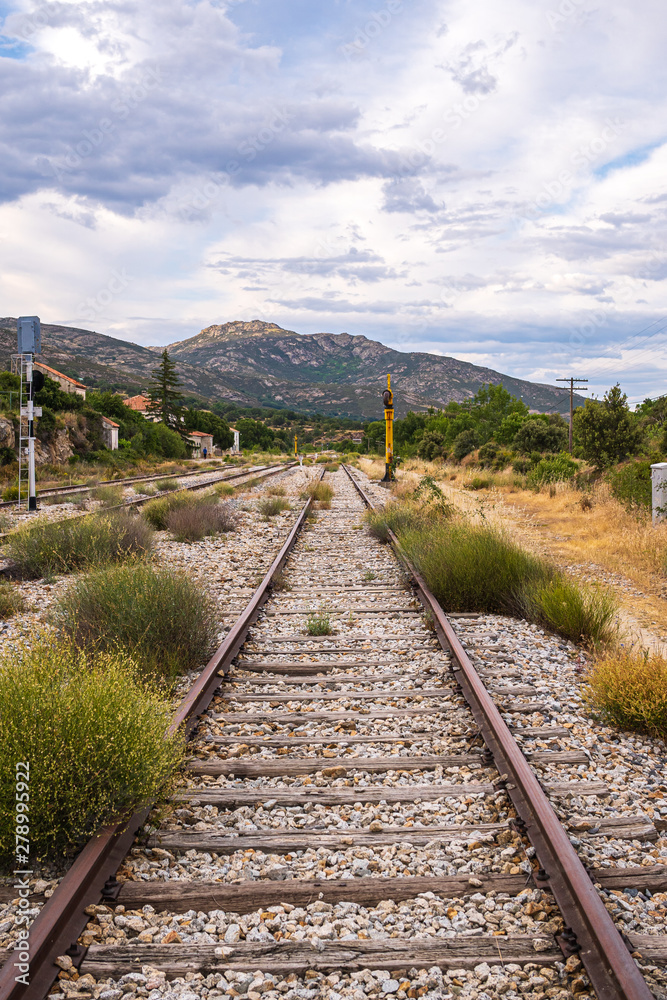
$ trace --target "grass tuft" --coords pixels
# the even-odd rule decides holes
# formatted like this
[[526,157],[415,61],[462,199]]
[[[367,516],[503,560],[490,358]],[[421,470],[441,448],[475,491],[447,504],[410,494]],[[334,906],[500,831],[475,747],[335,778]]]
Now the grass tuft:
[[333,634],[333,630],[330,619],[330,614],[324,609],[320,608],[319,612],[311,611],[306,622],[306,629],[309,635],[318,636]]
[[25,601],[21,593],[17,587],[3,580],[0,584],[0,619],[6,620],[16,614],[25,611]]
[[132,565],[106,568],[79,578],[57,603],[53,613],[54,624],[76,645],[87,650],[110,652],[118,650],[130,653],[142,673],[169,679],[203,665],[215,644],[217,629],[215,606],[203,589],[185,574],[154,567],[148,563],[137,563]]
[[180,489],[179,479],[173,478],[171,479],[159,480],[154,483],[159,493],[172,492]]
[[284,511],[292,509],[289,501],[280,497],[271,497],[261,500],[258,504],[257,509],[264,519],[268,520],[270,517],[275,516]]
[[233,495],[235,491],[235,487],[228,483],[218,483],[214,488],[215,494],[219,497],[228,497]]
[[667,735],[667,657],[620,649],[595,660],[586,678],[589,704],[607,721],[623,729],[637,731],[665,739]]
[[548,584],[535,588],[528,588],[523,599],[519,595],[519,603],[524,605],[523,616],[548,628],[574,642],[595,645],[609,645],[618,637],[617,615],[618,602],[610,589],[602,587],[584,587],[559,573]]
[[18,565],[20,574],[26,578],[38,578],[42,576],[75,571],[143,556],[150,552],[152,545],[152,532],[142,520],[122,511],[115,513],[83,516],[24,528],[10,536],[7,548],[8,554]]
[[328,483],[318,480],[308,484],[300,495],[302,499],[306,500],[311,497],[313,501],[330,507],[334,494],[333,487]]
[[437,599],[446,611],[473,611],[507,614],[528,619],[573,641],[595,646],[613,642],[617,635],[616,617],[618,602],[610,589],[584,587],[567,577],[548,561],[521,548],[499,529],[464,521],[432,520],[432,514],[405,504],[393,504],[380,514],[369,515],[371,529],[379,538],[390,526],[398,536],[408,556],[423,576]]
[[124,492],[122,486],[107,485],[99,486],[92,490],[91,494],[91,498],[100,502],[103,508],[111,507],[119,505],[124,501]]
[[169,512],[166,519],[167,528],[171,531],[176,541],[183,542],[189,542],[201,540],[205,537],[223,532],[235,531],[238,524],[238,515],[234,508],[228,504],[201,503],[193,506],[180,507]]
[[210,494],[196,496],[191,492],[179,492],[155,498],[142,507],[142,517],[156,530],[166,530],[168,517],[172,511],[188,507],[193,507],[204,502],[210,502]]
[[138,679],[132,660],[124,653],[92,656],[67,645],[44,640],[8,650],[0,660],[0,860],[6,871],[16,866],[14,855],[17,818],[23,811],[16,795],[25,791],[17,785],[17,762],[29,762],[28,798],[31,860],[38,861],[70,853],[96,831],[98,827],[149,802],[165,790],[183,758],[183,741],[180,735],[165,736],[171,717],[171,706],[155,690]]
[[279,484],[272,484],[266,487],[266,491],[269,496],[275,496],[282,497],[286,496],[286,490],[284,486]]

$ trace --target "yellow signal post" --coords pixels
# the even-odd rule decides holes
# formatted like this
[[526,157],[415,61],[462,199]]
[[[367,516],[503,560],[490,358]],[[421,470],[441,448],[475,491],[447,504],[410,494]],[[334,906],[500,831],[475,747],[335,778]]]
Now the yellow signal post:
[[294,454],[296,458],[298,453],[297,442],[297,435],[295,432],[294,441]]
[[394,480],[393,469],[393,421],[394,417],[393,398],[393,394],[391,389],[390,374],[387,374],[387,388],[383,393],[384,410],[386,426],[385,475],[381,482],[390,482]]

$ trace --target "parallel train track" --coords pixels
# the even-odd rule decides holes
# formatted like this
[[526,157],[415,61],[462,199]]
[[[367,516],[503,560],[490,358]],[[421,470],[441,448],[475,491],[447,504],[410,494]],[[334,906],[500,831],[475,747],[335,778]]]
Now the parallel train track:
[[[627,945],[658,964],[667,960],[665,940],[646,934],[623,941],[544,793],[600,794],[592,782],[545,782],[543,790],[467,655],[455,629],[478,616],[446,617],[416,572],[361,530],[362,510],[374,501],[346,468],[336,475],[333,507],[308,524],[309,500],[264,580],[178,710],[174,722],[191,732],[193,756],[170,813],[147,835],[148,809],[103,832],[86,846],[32,926],[32,985],[17,988],[8,964],[0,974],[1,1000],[42,1000],[58,972],[54,957],[65,955],[73,967],[59,976],[118,981],[136,972],[140,978],[229,975],[228,985],[258,969],[277,980],[335,972],[338,978],[380,969],[389,994],[424,996],[422,969],[469,969],[484,964],[561,970],[567,956],[580,956],[597,995],[606,1000],[649,1000],[651,993]],[[518,933],[457,933],[457,906],[473,897],[481,910],[516,908]],[[406,899],[441,914],[439,933],[402,935],[393,912]],[[334,907],[367,907],[375,922],[373,934],[342,935]],[[207,915],[202,935],[161,934],[167,922],[187,926],[189,912]],[[334,634],[315,637],[303,625],[320,604],[319,615],[330,618]],[[576,755],[544,749],[528,755],[531,763],[576,763]],[[529,918],[535,907],[552,910],[554,897],[560,910],[546,930]],[[627,872],[608,870],[596,876],[607,888],[624,888]],[[258,912],[257,929],[240,941],[239,915]],[[529,716],[535,709],[515,685],[516,711]],[[554,731],[538,726],[521,730],[548,742]],[[126,915],[127,931],[117,932],[114,912]],[[643,869],[640,877],[659,885],[659,874]],[[279,573],[292,589],[271,590]],[[485,680],[491,687],[503,682],[488,671]],[[170,915],[156,923],[144,913]]]

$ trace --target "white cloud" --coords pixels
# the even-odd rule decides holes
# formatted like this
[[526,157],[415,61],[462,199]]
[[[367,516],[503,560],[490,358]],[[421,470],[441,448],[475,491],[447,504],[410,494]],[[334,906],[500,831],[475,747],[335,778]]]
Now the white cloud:
[[[6,314],[39,312],[45,320],[84,324],[81,303],[104,301],[91,327],[144,343],[167,343],[213,322],[260,316],[304,332],[343,329],[381,339],[394,347],[456,355],[518,376],[550,381],[572,370],[598,372],[600,389],[619,379],[638,393],[663,387],[659,334],[643,352],[620,349],[632,334],[662,314],[667,276],[667,146],[663,144],[666,22],[657,0],[646,0],[640,20],[619,0],[600,7],[582,0],[565,19],[550,16],[558,7],[547,0],[495,0],[369,4],[315,6],[306,13],[282,0],[219,7],[206,0],[168,0],[156,7],[121,0],[50,4],[18,8],[5,22],[4,35],[33,47],[23,58],[0,58],[3,107],[0,124],[4,169],[0,185],[0,289]],[[109,281],[121,290],[107,303]],[[125,285],[113,278],[114,271],[132,277]]]

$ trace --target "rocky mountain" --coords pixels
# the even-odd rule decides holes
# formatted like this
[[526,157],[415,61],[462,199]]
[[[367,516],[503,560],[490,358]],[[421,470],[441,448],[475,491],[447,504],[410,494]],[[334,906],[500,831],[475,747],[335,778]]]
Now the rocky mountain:
[[[417,352],[400,352],[360,335],[322,333],[303,335],[258,320],[209,326],[191,338],[168,345],[186,392],[212,402],[223,399],[244,406],[273,406],[374,420],[382,416],[380,395],[386,383],[386,373],[391,373],[397,415],[471,397],[483,383],[501,384],[535,411],[568,412],[569,394],[560,388],[518,379],[453,358]],[[63,326],[42,324],[43,361],[89,385],[137,393],[145,388],[161,347],[146,348],[95,332]],[[9,368],[9,357],[16,349],[16,319],[0,319],[0,361]]]
[[259,377],[272,380],[274,399],[283,405],[318,409],[338,404],[343,415],[377,416],[379,396],[386,383],[386,374],[390,372],[395,393],[397,416],[403,416],[408,409],[423,409],[430,405],[442,406],[451,400],[461,401],[474,395],[483,383],[501,384],[535,411],[569,412],[569,397],[566,391],[557,387],[521,380],[453,358],[417,352],[400,352],[360,335],[320,333],[305,336],[258,320],[250,322],[234,322],[207,327],[194,337],[169,345],[170,354],[182,361],[217,372],[222,376]]

